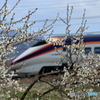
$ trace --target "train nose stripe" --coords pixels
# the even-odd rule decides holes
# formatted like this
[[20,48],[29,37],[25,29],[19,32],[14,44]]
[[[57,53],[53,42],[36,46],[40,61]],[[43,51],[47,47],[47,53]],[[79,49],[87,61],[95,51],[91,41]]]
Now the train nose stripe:
[[16,61],[11,63],[12,65],[16,63],[17,63],[30,59],[34,57],[36,57],[40,55],[45,54],[52,51],[53,49],[54,51],[54,47],[52,43],[50,44],[49,44],[41,48],[36,51],[29,54],[20,59]]

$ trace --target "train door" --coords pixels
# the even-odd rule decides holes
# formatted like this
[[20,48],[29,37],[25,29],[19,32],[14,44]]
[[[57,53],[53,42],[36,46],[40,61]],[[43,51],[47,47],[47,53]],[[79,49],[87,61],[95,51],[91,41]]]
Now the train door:
[[67,67],[67,63],[66,57],[67,49],[66,47],[62,47],[61,54],[65,55],[63,56],[65,57],[61,57],[61,59],[62,67],[66,67],[65,66]]

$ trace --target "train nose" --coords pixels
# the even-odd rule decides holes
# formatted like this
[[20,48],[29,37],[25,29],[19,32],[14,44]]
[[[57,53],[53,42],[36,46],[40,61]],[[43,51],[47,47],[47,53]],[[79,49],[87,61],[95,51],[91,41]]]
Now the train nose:
[[48,44],[43,46],[32,47],[28,49],[14,60],[12,63],[13,64],[19,63],[30,59],[44,54],[47,53],[48,53],[48,49],[51,49],[49,51],[53,50],[52,44]]
[[15,63],[13,62],[12,61],[10,65],[13,65]]
[[33,52],[34,52],[35,49],[34,48],[30,48],[28,49],[16,58],[11,62],[11,65],[13,65],[17,63],[19,63],[25,61],[28,57],[27,56]]

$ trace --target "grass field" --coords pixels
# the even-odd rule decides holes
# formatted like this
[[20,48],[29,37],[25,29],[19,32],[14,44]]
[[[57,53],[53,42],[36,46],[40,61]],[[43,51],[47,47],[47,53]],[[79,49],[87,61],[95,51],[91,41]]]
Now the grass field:
[[[36,99],[36,97],[37,97],[43,93],[44,92],[52,88],[52,87],[46,84],[36,84],[29,92],[25,99],[26,100],[67,100],[69,99],[66,97],[67,96],[57,90],[52,91],[49,93],[45,95],[39,99]],[[24,91],[22,90],[26,88],[26,87],[21,88],[20,86],[20,91],[15,89],[11,87],[12,88],[7,88],[0,91],[1,96],[0,94],[0,100],[20,100],[21,97]],[[92,87],[93,91],[94,92],[98,92],[99,94],[100,90],[100,87],[97,86],[93,87],[95,86],[91,86],[88,84],[84,87],[87,89],[91,89]],[[68,100],[94,100],[92,96],[90,97],[88,96],[83,99],[80,99],[80,97],[74,97],[71,99]],[[11,91],[10,96],[9,98],[6,98],[7,96],[8,95],[4,93],[8,92],[6,91],[9,90]],[[79,86],[79,87],[73,89],[76,91],[81,91],[82,89],[83,88]],[[100,93],[98,96],[98,99],[95,100],[99,100],[100,100],[99,97],[100,99]],[[65,93],[67,93],[67,94],[71,91]],[[4,94],[4,98],[2,95]]]

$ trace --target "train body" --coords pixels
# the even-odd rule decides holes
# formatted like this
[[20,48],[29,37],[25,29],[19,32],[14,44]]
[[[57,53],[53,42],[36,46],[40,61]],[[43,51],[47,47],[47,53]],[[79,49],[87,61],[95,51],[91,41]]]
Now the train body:
[[[54,70],[57,68],[60,68],[64,65],[62,64],[67,64],[67,61],[66,60],[62,60],[63,58],[61,57],[56,55],[57,53],[54,48],[56,47],[61,53],[65,54],[66,53],[66,49],[65,51],[62,46],[58,45],[54,45],[55,41],[56,41],[63,38],[63,36],[53,36],[55,37],[51,37],[51,38],[53,42],[46,42],[46,40],[42,40],[41,42],[41,40],[34,45],[30,47],[17,57],[12,61],[11,66],[12,64],[11,70],[16,71],[14,72],[18,74],[29,75],[36,75],[47,72],[51,72],[49,71]],[[84,47],[85,53],[92,51],[91,52],[96,54],[100,54],[100,36],[99,34],[89,35],[84,36],[83,42],[85,45],[85,49]],[[71,43],[71,39],[67,39],[66,42],[70,44]],[[52,62],[59,62],[59,64],[56,64]]]

